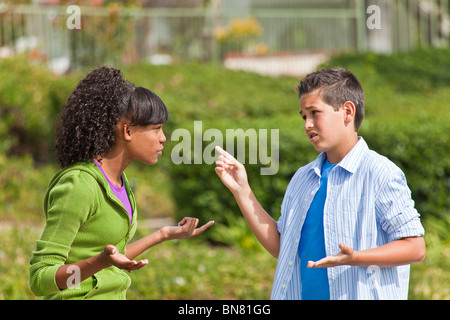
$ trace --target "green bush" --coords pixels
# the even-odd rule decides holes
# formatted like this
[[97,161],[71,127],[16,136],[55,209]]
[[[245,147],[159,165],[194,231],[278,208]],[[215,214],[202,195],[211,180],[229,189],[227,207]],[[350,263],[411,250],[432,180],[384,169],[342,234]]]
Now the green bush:
[[[279,143],[275,141],[279,150],[279,165],[276,175],[261,175],[261,168],[271,166],[269,165],[263,166],[258,155],[256,164],[249,164],[249,152],[260,152],[260,147],[249,151],[250,141],[246,138],[245,155],[245,164],[249,180],[256,195],[265,209],[275,217],[279,217],[282,198],[290,178],[305,158],[311,161],[314,156],[314,150],[307,140],[300,138],[303,133],[300,125],[300,116],[296,121],[284,122],[283,128],[278,128],[279,121],[271,123],[273,119],[264,118],[260,119],[233,121],[207,122],[211,127],[222,131],[224,140],[221,146],[225,149],[229,142],[226,138],[226,129],[236,130],[241,128],[243,131],[252,130],[259,134],[261,128],[266,130],[268,138],[267,144],[270,151],[271,139],[271,130],[279,130]],[[229,225],[230,216],[240,216],[239,210],[232,195],[221,182],[214,170],[215,164],[183,164],[171,165],[169,169],[173,191],[174,199],[179,209],[180,215],[190,215],[199,217],[203,221],[214,220],[219,224]],[[204,141],[202,151],[212,142]],[[237,138],[232,142],[237,151]],[[203,133],[209,128],[203,123]],[[242,156],[242,149],[240,154],[234,153],[234,157]],[[191,131],[191,135],[193,138],[195,132]],[[258,136],[258,143],[262,136]],[[275,155],[270,155],[273,159]]]
[[[362,83],[366,94],[367,116],[363,123],[360,134],[366,139],[370,148],[389,158],[403,170],[407,178],[416,207],[425,220],[429,215],[438,218],[442,225],[440,234],[445,236],[450,228],[448,221],[441,218],[448,215],[450,208],[448,194],[450,183],[450,160],[446,154],[450,148],[448,134],[450,127],[450,110],[446,106],[450,93],[448,87],[450,80],[447,74],[441,71],[441,65],[447,66],[450,62],[449,49],[436,49],[389,56],[372,54],[343,56],[335,58],[322,67],[343,66],[355,73]],[[202,109],[192,111],[190,119],[203,119],[203,132],[209,128],[217,128],[225,135],[225,129],[276,128],[280,130],[279,148],[280,156],[279,172],[274,176],[262,176],[259,171],[262,164],[252,165],[246,164],[250,182],[255,194],[264,208],[275,218],[279,217],[282,199],[289,180],[298,168],[313,160],[317,154],[305,137],[302,120],[298,116],[298,103],[296,94],[292,90],[293,79],[286,78],[282,83],[290,89],[284,88],[284,95],[292,95],[281,104],[280,110],[272,105],[263,105],[274,112],[264,112],[260,117],[251,116],[246,114],[232,118],[211,119]],[[234,227],[228,221],[235,221],[241,214],[230,192],[221,183],[214,171],[214,165],[181,164],[169,166],[174,198],[180,217],[187,214],[199,217],[203,220],[214,219],[225,226]],[[242,85],[238,95],[245,101],[251,96],[254,84],[248,84],[250,89],[247,93],[247,86]],[[256,105],[274,93],[273,91],[258,92]],[[189,130],[193,136],[192,121],[177,124]],[[423,62],[425,66],[411,67],[412,61]],[[214,239],[225,238],[211,234]],[[218,110],[227,113],[228,109],[221,108]],[[211,142],[207,142],[203,144],[204,148]]]
[[[174,211],[177,218],[188,215],[198,216],[203,220],[213,219],[227,226],[226,216],[241,216],[231,194],[221,183],[214,171],[214,165],[173,164],[169,157],[172,149],[178,142],[170,140],[171,133],[178,128],[186,128],[193,135],[194,120],[202,120],[203,132],[209,128],[219,129],[225,137],[225,129],[279,129],[279,169],[275,176],[261,176],[260,171],[262,163],[248,164],[248,150],[246,164],[250,181],[260,202],[276,219],[279,215],[282,198],[289,180],[297,169],[314,159],[318,155],[304,136],[302,120],[298,117],[298,99],[294,89],[299,80],[294,78],[273,78],[206,65],[185,64],[172,66],[131,65],[123,68],[124,77],[137,85],[150,88],[161,96],[170,110],[170,118],[164,129],[168,138],[165,154],[155,169],[150,170],[138,165],[135,170],[149,172],[142,176],[145,181],[137,180],[139,192],[145,189],[146,181],[153,178],[155,171],[162,172],[157,187],[151,187],[152,199],[158,199],[158,191],[163,201],[175,203],[157,206]],[[361,133],[373,149],[393,160],[405,172],[418,209],[425,216],[443,217],[450,211],[446,192],[449,187],[448,138],[449,108],[445,107],[450,96],[448,74],[442,71],[449,63],[449,49],[418,50],[410,54],[378,55],[371,53],[335,57],[324,66],[343,66],[354,72],[362,83],[366,93],[366,106],[367,116],[362,125]],[[41,162],[53,162],[52,155],[54,124],[57,115],[82,73],[57,78],[42,66],[31,63],[24,57],[0,61],[0,79],[8,79],[0,82],[0,105],[1,109],[0,133],[5,137],[0,143],[0,152],[10,155],[29,155]],[[150,207],[145,206],[144,216],[151,216]],[[203,141],[202,150],[211,142]]]
[[[418,210],[424,218],[431,216],[442,218],[449,214],[450,205],[448,195],[450,183],[450,160],[447,156],[450,144],[447,133],[450,129],[450,117],[438,119],[426,119],[418,118],[414,120],[404,119],[387,122],[378,119],[366,120],[360,133],[368,143],[370,148],[389,158],[404,171]],[[215,165],[180,164],[169,166],[174,198],[178,208],[179,216],[190,215],[199,217],[203,221],[214,219],[220,224],[228,225],[229,216],[235,217],[241,214],[231,194],[221,182],[214,170]],[[297,124],[286,121],[280,125],[280,136],[279,143],[280,161],[278,173],[272,176],[260,175],[261,164],[246,165],[250,183],[256,196],[264,208],[275,218],[279,216],[282,199],[289,180],[298,168],[313,160],[318,155],[304,136],[303,130]],[[269,129],[271,120],[248,120],[243,128],[257,128],[266,124]],[[223,133],[226,128],[240,128],[236,121],[234,125],[217,126]],[[450,230],[450,225],[447,225],[443,230]],[[246,160],[248,164],[248,152]],[[296,122],[301,123],[299,118]]]
[[450,117],[446,116],[440,118],[420,117],[414,118],[400,118],[395,121],[385,122],[381,120],[367,121],[362,132],[372,149],[386,156],[400,167],[405,174],[418,210],[424,218],[430,216],[441,218],[446,230],[450,230],[450,224],[444,218],[450,214],[450,199],[447,194],[450,187],[450,159],[447,154],[450,149],[450,140],[447,134],[450,130]]
[[222,67],[200,64],[184,64],[169,66],[153,66],[144,64],[123,67],[124,76],[136,85],[146,87],[157,93],[167,105],[170,115],[166,128],[170,130],[188,125],[192,127],[192,121],[196,120],[235,121],[241,119],[258,119],[295,111],[298,105],[294,88],[297,82],[296,78],[280,78],[276,79],[246,72],[228,70]]
[[3,208],[0,212],[0,229],[2,220],[18,222],[22,221],[33,222],[41,222],[44,220],[43,207],[43,198],[50,180],[56,169],[52,166],[40,166],[38,169],[34,167],[34,163],[30,156],[19,157],[6,157],[0,153],[0,208]]
[[404,52],[392,54],[377,54],[370,52],[359,54],[345,54],[334,57],[321,67],[342,66],[352,70],[362,82],[363,86],[385,86],[394,88],[397,93],[406,94],[422,94],[440,88],[448,88],[450,81],[450,75],[448,71],[450,68],[450,47],[445,47],[441,48],[432,48],[418,49],[411,52]]
[[57,78],[46,68],[42,65],[32,63],[26,56],[20,56],[16,58],[0,60],[0,107],[0,133],[4,138],[0,144],[0,152],[19,156],[30,155],[39,162],[48,162],[52,155],[54,125],[58,113],[67,98],[74,83],[70,77],[62,78]]

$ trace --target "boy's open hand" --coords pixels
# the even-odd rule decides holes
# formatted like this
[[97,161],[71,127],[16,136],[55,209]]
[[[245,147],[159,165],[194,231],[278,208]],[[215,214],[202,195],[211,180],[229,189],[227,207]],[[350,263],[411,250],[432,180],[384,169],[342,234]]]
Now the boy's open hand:
[[326,257],[320,260],[315,262],[311,261],[308,261],[308,268],[322,268],[333,267],[343,265],[351,265],[353,260],[354,250],[349,246],[342,243],[339,246],[341,250],[338,254],[332,256]]
[[343,265],[358,266],[367,267],[372,265],[376,265],[380,267],[392,267],[420,262],[424,260],[426,249],[423,237],[406,237],[401,239],[393,241],[378,247],[358,251],[354,250],[349,246],[342,243],[340,245],[340,251],[338,254],[324,258],[316,262],[310,261],[308,263],[308,268],[320,268],[333,267]]

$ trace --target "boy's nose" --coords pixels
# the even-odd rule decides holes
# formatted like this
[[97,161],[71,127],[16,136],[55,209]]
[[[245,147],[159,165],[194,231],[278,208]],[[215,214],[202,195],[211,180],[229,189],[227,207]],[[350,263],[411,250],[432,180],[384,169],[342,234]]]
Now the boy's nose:
[[311,129],[313,126],[313,121],[309,119],[306,119],[305,122],[304,126],[305,130]]

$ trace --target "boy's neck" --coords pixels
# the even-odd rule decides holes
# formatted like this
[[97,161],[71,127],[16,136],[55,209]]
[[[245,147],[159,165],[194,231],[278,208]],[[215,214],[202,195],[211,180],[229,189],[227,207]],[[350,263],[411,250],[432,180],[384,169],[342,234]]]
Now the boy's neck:
[[353,133],[350,137],[347,137],[341,140],[341,142],[338,146],[333,149],[326,152],[327,158],[330,164],[336,164],[342,161],[342,160],[353,148],[358,142],[359,141],[358,136],[356,131],[354,135]]

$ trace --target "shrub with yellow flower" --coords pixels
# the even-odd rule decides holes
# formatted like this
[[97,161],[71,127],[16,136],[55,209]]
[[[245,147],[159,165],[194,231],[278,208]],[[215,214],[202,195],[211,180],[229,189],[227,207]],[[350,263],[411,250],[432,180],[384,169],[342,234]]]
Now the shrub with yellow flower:
[[263,43],[257,43],[257,41],[264,31],[258,20],[250,16],[248,17],[232,19],[226,27],[219,27],[215,28],[214,33],[215,38],[219,41],[222,54],[228,51],[234,51],[251,53],[264,54],[268,51],[267,45]]

